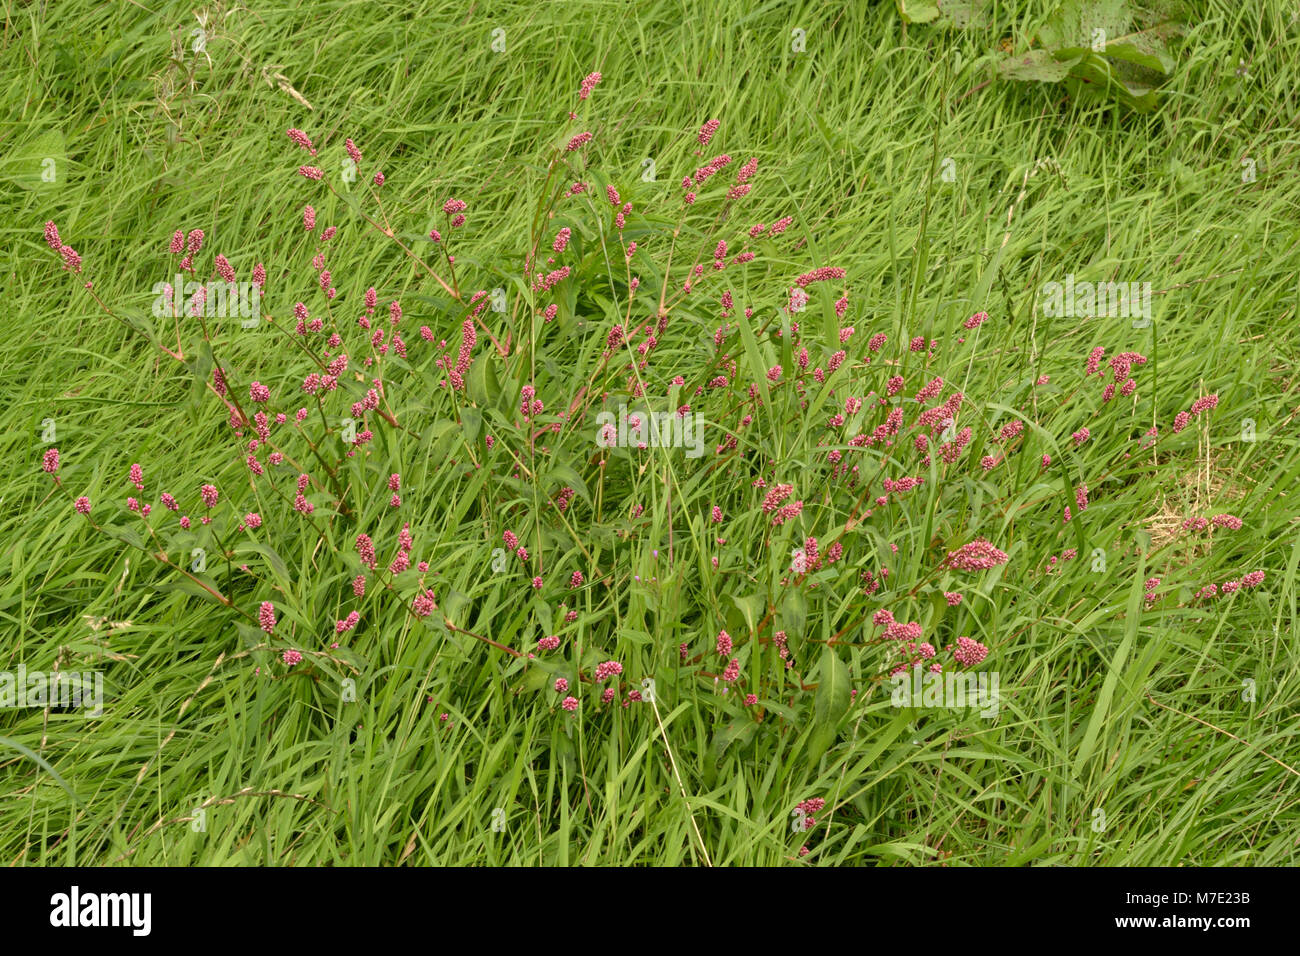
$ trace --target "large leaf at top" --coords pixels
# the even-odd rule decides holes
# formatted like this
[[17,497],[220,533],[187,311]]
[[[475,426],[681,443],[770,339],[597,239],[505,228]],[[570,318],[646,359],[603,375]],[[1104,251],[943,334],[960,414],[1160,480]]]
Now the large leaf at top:
[[907,23],[929,23],[938,18],[940,14],[938,3],[933,0],[896,0],[898,10],[901,18]]

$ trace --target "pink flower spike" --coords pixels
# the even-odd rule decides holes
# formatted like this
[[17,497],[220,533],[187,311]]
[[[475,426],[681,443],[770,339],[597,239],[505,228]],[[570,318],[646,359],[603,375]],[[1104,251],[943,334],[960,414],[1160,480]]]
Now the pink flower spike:
[[571,139],[568,143],[565,149],[566,152],[573,152],[583,147],[592,139],[593,135],[591,132],[582,132]]
[[286,134],[291,141],[314,156],[316,151],[311,141],[303,131],[295,128],[291,128],[286,131]]
[[984,539],[977,539],[949,553],[945,562],[949,567],[970,571],[979,571],[1006,564],[1009,556]]

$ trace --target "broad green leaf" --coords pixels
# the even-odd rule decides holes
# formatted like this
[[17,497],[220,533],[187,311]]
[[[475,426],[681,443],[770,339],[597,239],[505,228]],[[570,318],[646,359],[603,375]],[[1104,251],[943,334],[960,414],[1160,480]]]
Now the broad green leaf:
[[562,463],[557,463],[551,466],[548,477],[559,484],[572,487],[579,496],[590,506],[592,502],[587,486],[579,474],[571,467]]
[[482,413],[476,408],[468,406],[461,408],[461,416],[463,432],[468,443],[473,444],[477,439],[480,433],[482,425]]
[[733,595],[732,600],[743,616],[750,633],[754,634],[766,608],[766,598],[762,593],[743,597]]
[[495,369],[493,351],[484,351],[474,361],[466,375],[466,385],[468,394],[471,400],[485,408],[493,406],[502,394]]
[[806,758],[809,764],[815,765],[834,741],[837,734],[840,720],[848,708],[851,699],[849,671],[832,648],[828,646],[823,649],[820,680],[814,699],[812,732],[808,740]]
[[787,592],[782,604],[781,615],[783,629],[790,635],[802,638],[806,628],[808,609],[807,599],[802,590],[791,587]]
[[1036,49],[1024,54],[1015,55],[1004,60],[998,66],[998,72],[1003,78],[1020,81],[1045,82],[1060,82],[1068,76],[1071,68],[1080,58],[1058,61],[1049,50]]
[[938,18],[940,14],[939,6],[935,0],[896,0],[898,10],[901,17],[906,23],[928,23]]

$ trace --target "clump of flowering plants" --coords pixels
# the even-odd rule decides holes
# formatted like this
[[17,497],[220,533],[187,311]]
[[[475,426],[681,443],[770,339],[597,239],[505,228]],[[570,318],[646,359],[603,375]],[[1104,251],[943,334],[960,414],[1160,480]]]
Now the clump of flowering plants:
[[[662,735],[661,707],[687,701],[710,712],[717,753],[773,734],[812,767],[863,718],[890,720],[887,681],[917,668],[936,675],[993,668],[1028,618],[995,610],[995,596],[1053,587],[1094,549],[1099,527],[1084,530],[1111,483],[1131,480],[1131,464],[1194,424],[1205,427],[1218,395],[1197,396],[1179,406],[1167,435],[1138,414],[1146,355],[1101,346],[1050,376],[1036,368],[987,395],[966,395],[961,374],[996,318],[983,311],[959,316],[944,339],[855,315],[847,266],[813,259],[792,209],[761,222],[749,211],[766,198],[762,160],[721,151],[725,126],[713,118],[686,132],[680,170],[667,188],[603,171],[597,123],[582,117],[601,77],[583,80],[565,126],[553,133],[528,192],[532,229],[509,260],[475,256],[475,203],[459,192],[436,196],[428,231],[401,232],[383,190],[392,171],[369,167],[362,137],[326,144],[295,128],[283,139],[286,180],[302,193],[293,226],[308,238],[297,258],[239,261],[199,226],[159,239],[159,258],[200,288],[165,289],[157,323],[99,304],[189,371],[230,448],[220,474],[188,475],[180,462],[135,463],[122,477],[122,500],[92,501],[80,487],[76,448],[50,449],[42,466],[84,521],[156,560],[168,586],[212,603],[243,641],[243,656],[274,677],[309,674],[319,695],[339,697],[339,680],[382,674],[396,640],[434,643],[428,690],[437,686],[437,655],[484,655],[516,698],[566,727],[631,719]],[[1188,608],[1265,582],[1257,568],[1221,585],[1192,579],[1186,566],[1143,577],[1143,613],[1170,602],[1180,573]],[[341,230],[365,231],[414,276],[398,291],[333,255]],[[257,330],[211,318],[209,282],[235,284],[244,270],[258,293]],[[96,296],[89,263],[47,222],[52,258]],[[1061,552],[1042,563],[1017,546],[1029,529],[1058,538]],[[347,157],[364,188],[344,193],[325,172]],[[826,796],[810,796],[797,807],[805,831],[823,817]],[[1212,531],[1225,536],[1242,521],[1222,514]],[[960,713],[924,718],[938,723],[978,719]],[[505,623],[504,606],[528,609]],[[1135,569],[1150,555],[1121,556]]]

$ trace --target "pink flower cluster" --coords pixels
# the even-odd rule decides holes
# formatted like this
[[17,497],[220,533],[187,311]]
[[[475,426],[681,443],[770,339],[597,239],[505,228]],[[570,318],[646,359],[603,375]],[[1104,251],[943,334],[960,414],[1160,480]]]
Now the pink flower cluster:
[[[732,162],[730,154],[721,154],[712,159],[706,164],[696,170],[692,177],[688,177],[684,184],[694,183],[697,187],[702,185],[706,180],[715,175]],[[689,192],[687,195],[694,196]]]
[[977,539],[948,553],[945,564],[953,568],[970,571],[979,571],[1006,564],[1009,556],[984,539]]
[[984,660],[988,653],[988,647],[968,637],[964,636],[957,639],[956,646],[952,649],[954,658],[960,663],[967,667],[974,666]]
[[1173,428],[1175,434],[1180,432],[1196,417],[1203,411],[1216,407],[1219,400],[1217,394],[1211,394],[1196,400],[1188,411],[1181,411],[1175,417]]
[[821,281],[827,281],[844,278],[846,274],[846,269],[838,267],[822,267],[800,275],[795,281],[800,288],[806,288],[810,283]]
[[1225,528],[1231,530],[1239,530],[1243,525],[1242,519],[1227,513],[1216,515],[1210,519],[1204,517],[1196,516],[1185,520],[1182,525],[1183,531],[1196,532],[1204,530],[1212,525],[1217,528]]
[[53,221],[46,221],[44,228],[44,236],[48,246],[55,252],[60,254],[64,261],[64,269],[78,274],[81,270],[81,256],[70,246],[62,243],[57,227]]
[[761,507],[763,512],[770,513],[776,510],[791,494],[793,490],[793,484],[781,484],[777,483],[765,496]]
[[436,608],[436,604],[435,597],[432,591],[426,589],[413,600],[412,610],[416,617],[423,618],[428,617]]
[[802,830],[806,831],[812,829],[816,822],[813,815],[821,811],[825,806],[825,800],[821,798],[811,798],[800,802],[796,807],[792,815],[800,817],[803,821]]
[[1218,594],[1228,595],[1242,588],[1253,588],[1263,583],[1265,576],[1265,572],[1261,570],[1248,573],[1238,580],[1230,580],[1218,586],[1212,583],[1199,590],[1194,597],[1194,601],[1216,596]]
[[599,682],[622,673],[623,669],[621,663],[614,661],[607,661],[597,666],[595,673],[595,680]]

